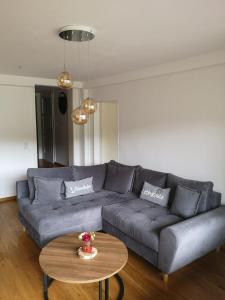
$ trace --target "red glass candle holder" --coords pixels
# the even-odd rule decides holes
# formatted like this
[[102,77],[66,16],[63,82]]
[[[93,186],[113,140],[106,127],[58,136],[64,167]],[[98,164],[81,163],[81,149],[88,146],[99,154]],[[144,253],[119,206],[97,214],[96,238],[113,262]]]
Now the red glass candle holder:
[[84,251],[82,252],[91,253],[92,251],[91,241],[83,241],[82,249]]

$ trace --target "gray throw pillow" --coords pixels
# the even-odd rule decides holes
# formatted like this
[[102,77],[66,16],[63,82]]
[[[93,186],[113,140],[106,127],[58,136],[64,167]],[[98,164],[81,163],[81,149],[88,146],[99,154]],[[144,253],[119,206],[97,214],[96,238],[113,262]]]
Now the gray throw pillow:
[[57,178],[48,178],[34,177],[33,179],[35,190],[35,197],[32,203],[33,204],[37,204],[41,202],[53,201],[62,200],[61,193],[63,179]]
[[69,198],[84,195],[89,194],[94,192],[93,186],[92,181],[93,183],[93,177],[89,177],[81,180],[75,181],[66,181],[64,182],[66,190],[66,198]]
[[169,199],[170,188],[163,189],[159,187],[149,184],[151,183],[145,182],[141,193],[140,198],[143,199],[147,200],[164,207],[167,207]]
[[184,218],[189,218],[194,216],[197,214],[200,201],[201,192],[197,191],[198,190],[193,190],[189,188],[178,185],[176,189],[173,201],[170,210],[171,214],[174,214],[180,216]]
[[169,201],[169,205],[171,205],[175,195],[176,189],[178,185],[195,190],[201,192],[200,199],[200,201],[198,209],[198,213],[203,212],[204,212],[210,209],[210,204],[209,204],[213,187],[213,183],[209,181],[210,182],[203,182],[195,180],[191,180],[176,176],[172,174],[168,174],[167,184],[166,187],[171,188],[170,198]]
[[133,182],[134,172],[135,169],[130,167],[126,167],[116,166],[108,163],[106,179],[105,182],[104,189],[117,192],[120,193],[126,193],[131,191]]
[[[56,168],[29,168],[27,171],[27,175],[29,190],[29,197],[33,202],[35,195],[35,189],[33,177],[47,178],[51,178],[50,179],[54,178],[66,180],[66,181],[73,180],[72,173],[72,167],[58,167]],[[61,192],[63,195],[64,191],[64,185],[62,185],[62,190]]]

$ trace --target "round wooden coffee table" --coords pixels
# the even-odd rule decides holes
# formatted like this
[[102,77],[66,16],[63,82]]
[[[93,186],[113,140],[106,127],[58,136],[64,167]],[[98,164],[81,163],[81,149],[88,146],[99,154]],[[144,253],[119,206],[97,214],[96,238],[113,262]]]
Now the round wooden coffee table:
[[78,240],[78,233],[61,236],[48,243],[42,250],[39,257],[39,262],[44,274],[44,299],[48,300],[48,289],[53,279],[64,282],[78,284],[99,282],[99,300],[102,300],[102,282],[105,281],[105,299],[109,300],[109,278],[113,276],[117,279],[120,288],[117,300],[122,299],[124,292],[124,286],[121,277],[117,274],[125,265],[127,263],[128,255],[127,249],[123,242],[116,238],[108,234],[100,233],[96,232],[96,240],[92,244],[97,248],[98,252],[97,256],[93,259],[89,260],[80,259],[75,251],[81,246],[81,241]]

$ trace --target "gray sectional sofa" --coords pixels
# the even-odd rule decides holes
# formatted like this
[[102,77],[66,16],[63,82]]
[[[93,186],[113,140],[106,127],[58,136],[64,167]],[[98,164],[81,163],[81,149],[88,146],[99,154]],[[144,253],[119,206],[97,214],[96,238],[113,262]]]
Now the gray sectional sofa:
[[[87,231],[104,231],[118,237],[131,249],[146,259],[164,273],[169,274],[177,270],[225,243],[225,206],[221,206],[221,194],[213,191],[213,183],[188,180],[171,174],[145,169],[139,166],[128,166],[120,164],[112,160],[107,164],[94,166],[78,167],[28,169],[27,174],[27,180],[17,182],[17,198],[19,209],[19,218],[22,224],[40,248],[50,240],[65,233]],[[93,177],[93,186],[94,192],[81,196],[65,198],[65,188],[64,184],[60,190],[61,198],[55,200],[51,199],[51,182],[45,187],[49,190],[49,199],[46,191],[44,201],[34,202],[35,188],[34,179],[38,177],[48,179],[59,178],[65,181],[76,181],[89,177]],[[179,214],[172,213],[171,208],[176,190],[180,185],[199,192],[199,200],[193,217],[184,218]],[[148,182],[153,185],[162,188],[171,188],[168,206],[162,206],[142,198],[140,196],[144,182]],[[186,203],[190,200],[185,199]]]

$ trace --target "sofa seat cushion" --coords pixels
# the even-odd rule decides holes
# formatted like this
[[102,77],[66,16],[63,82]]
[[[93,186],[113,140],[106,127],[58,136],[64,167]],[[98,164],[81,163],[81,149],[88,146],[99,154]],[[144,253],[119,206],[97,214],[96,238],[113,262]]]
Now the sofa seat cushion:
[[166,208],[150,202],[149,201],[136,198],[135,199],[106,206],[103,207],[102,211],[102,215],[103,219],[133,239],[150,248],[157,252],[159,247],[159,234],[161,230],[165,227],[176,223],[182,220],[180,217],[170,214],[169,210]]
[[20,211],[24,217],[38,233],[44,236],[55,234],[63,228],[69,232],[70,229],[76,231],[76,227],[79,228],[83,224],[88,224],[101,223],[102,218],[101,216],[102,206],[127,200],[127,197],[121,197],[116,194],[118,193],[103,190],[102,191],[82,196],[77,196],[66,200],[54,201],[46,201],[45,203],[37,204],[32,205],[30,200],[20,200]]

